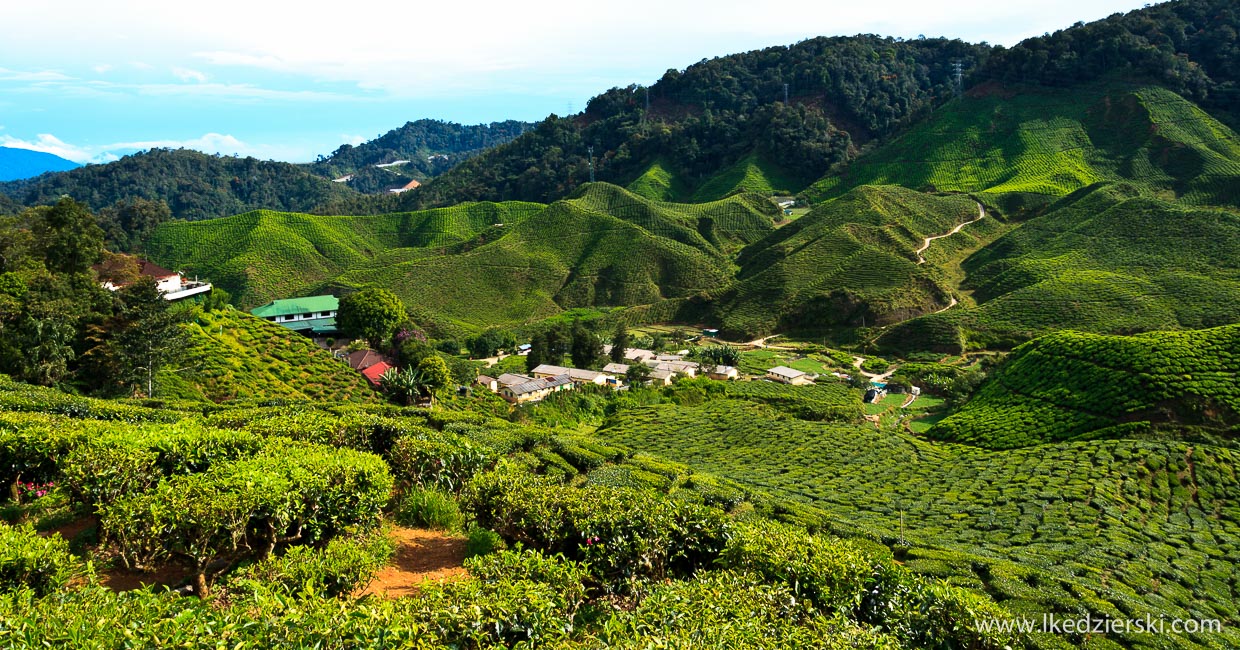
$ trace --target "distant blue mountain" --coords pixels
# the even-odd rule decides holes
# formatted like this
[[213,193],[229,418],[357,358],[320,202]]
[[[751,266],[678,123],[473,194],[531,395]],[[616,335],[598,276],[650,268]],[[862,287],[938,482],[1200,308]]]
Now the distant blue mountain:
[[30,178],[46,172],[55,171],[67,171],[82,166],[76,163],[49,153],[0,146],[0,182]]

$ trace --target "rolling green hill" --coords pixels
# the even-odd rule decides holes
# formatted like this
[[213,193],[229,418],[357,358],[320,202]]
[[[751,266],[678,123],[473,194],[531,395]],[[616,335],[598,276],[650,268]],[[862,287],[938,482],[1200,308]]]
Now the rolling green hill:
[[794,194],[804,188],[804,184],[790,177],[788,173],[757,155],[748,155],[730,167],[722,170],[701,184],[693,194],[692,198],[695,203],[716,200],[737,192],[751,192],[765,195],[782,194]]
[[368,217],[326,217],[259,211],[206,222],[165,224],[158,229],[147,247],[153,260],[206,277],[232,292],[241,306],[254,306],[275,298],[373,285],[391,287],[410,305],[468,329],[503,323],[522,323],[580,306],[644,305],[728,284],[734,269],[730,256],[773,230],[774,205],[762,197],[741,194],[711,203],[687,205],[650,201],[618,187],[601,183],[583,187],[575,197],[546,207],[530,203],[471,204],[419,212]]
[[684,183],[676,173],[670,170],[667,164],[661,160],[656,160],[633,181],[626,186],[629,191],[639,196],[656,201],[675,201],[682,200],[690,193]]
[[423,256],[382,268],[349,271],[338,276],[330,288],[358,287],[373,284],[390,287],[406,302],[469,328],[498,324],[530,322],[572,307],[643,305],[686,296],[728,283],[734,268],[728,254],[772,230],[773,204],[760,197],[740,195],[709,204],[687,205],[652,202],[616,186],[599,183],[584,187],[574,198],[556,202],[540,213],[508,228],[497,238],[449,255]]
[[1027,221],[964,260],[962,287],[977,305],[917,319],[883,332],[879,344],[896,350],[929,349],[958,350],[961,345],[1011,345],[1060,328],[1118,334],[1152,330],[1211,327],[1240,321],[1240,215],[1228,209],[1196,208],[1151,197],[1148,190],[1135,185],[1104,183],[1078,191],[1051,205],[1043,215]]
[[229,310],[204,313],[186,327],[190,334],[190,347],[181,372],[166,372],[161,375],[160,398],[218,402],[283,399],[294,400],[320,400],[332,402],[379,403],[383,401],[361,375],[302,335],[238,311]]
[[1048,335],[1020,346],[966,405],[931,428],[928,435],[934,438],[1002,449],[1059,441],[1149,436],[1159,430],[1172,435],[1218,436],[1229,440],[1240,432],[1240,324],[1211,329],[1180,332],[1155,332],[1128,337],[1095,335],[1068,331]]
[[420,212],[361,217],[330,217],[261,211],[201,222],[172,222],[160,225],[147,244],[148,254],[155,261],[206,277],[230,292],[241,307],[261,305],[273,299],[296,296],[346,270],[369,265],[383,266],[413,254],[430,254],[472,239],[498,224],[514,224],[542,209],[541,205],[516,203],[497,204],[477,203]]
[[966,196],[934,196],[895,186],[864,186],[816,207],[812,212],[744,249],[737,258],[740,269],[734,286],[719,293],[714,305],[718,319],[728,331],[755,336],[783,329],[819,329],[837,326],[884,325],[948,306],[954,295],[949,277],[941,270],[947,261],[992,236],[1001,225],[994,217],[967,226],[955,235],[933,242],[926,253],[933,262],[919,265],[917,251],[928,237],[947,233],[960,224],[979,218],[979,205]]
[[1240,142],[1232,131],[1183,98],[1162,88],[1096,85],[1069,89],[1056,89],[986,84],[975,88],[885,146],[849,165],[841,174],[821,179],[805,192],[815,201],[836,196],[860,184],[892,183],[915,189],[978,193],[984,200],[1010,206],[1040,205],[1102,180],[1132,180],[1156,192],[1196,204],[1236,204],[1236,179],[1240,174]]

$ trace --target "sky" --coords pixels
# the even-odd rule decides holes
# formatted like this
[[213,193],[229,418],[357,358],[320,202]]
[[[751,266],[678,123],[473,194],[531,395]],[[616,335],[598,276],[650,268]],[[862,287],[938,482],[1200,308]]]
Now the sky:
[[512,119],[532,121],[582,110],[590,97],[611,87],[653,83],[669,68],[681,69],[703,59],[822,36],[870,33],[906,38],[941,36],[1010,46],[1025,38],[1143,6],[1132,0],[960,0],[951,3],[910,0],[714,0],[631,0],[601,3],[557,0],[524,3],[484,1],[432,2],[217,0],[210,2],[154,0],[5,0],[0,23],[0,145],[45,151],[79,162],[105,162],[135,151],[158,147],[184,147],[211,153],[250,155],[263,159],[308,162],[346,143],[357,144],[413,120],[431,118],[471,124]]

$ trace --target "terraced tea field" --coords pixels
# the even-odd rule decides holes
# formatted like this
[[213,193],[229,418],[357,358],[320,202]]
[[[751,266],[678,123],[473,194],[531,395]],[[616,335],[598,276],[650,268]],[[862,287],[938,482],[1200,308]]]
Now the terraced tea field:
[[[1240,479],[1234,450],[1179,442],[1116,440],[1075,442],[1007,451],[994,451],[926,441],[893,429],[875,430],[874,426],[795,420],[762,405],[721,399],[698,407],[658,406],[632,410],[597,434],[606,443],[647,451],[823,510],[833,529],[845,534],[875,535],[898,548],[912,568],[986,590],[1013,612],[1029,614],[1051,611],[1127,618],[1145,615],[1223,619],[1225,635],[1180,638],[1133,635],[1116,639],[1125,645],[1177,648],[1190,641],[1208,647],[1233,647],[1240,642],[1240,567]],[[1068,647],[1084,640],[1044,638],[1042,647]]]

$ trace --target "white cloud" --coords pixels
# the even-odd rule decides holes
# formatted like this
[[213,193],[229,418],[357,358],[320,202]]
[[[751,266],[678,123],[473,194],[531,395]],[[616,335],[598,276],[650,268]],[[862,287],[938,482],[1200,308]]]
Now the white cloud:
[[199,83],[205,83],[208,79],[207,75],[202,72],[192,69],[175,66],[171,68],[173,75],[185,82],[193,81]]
[[23,140],[7,135],[0,135],[0,146],[44,152],[48,153],[80,163],[92,162],[93,154],[87,149],[68,144],[49,134],[38,134],[37,139],[33,141]]
[[[339,137],[342,143],[346,143],[355,146],[367,141],[366,137],[361,135],[341,134]],[[4,127],[0,126],[0,130]]]
[[208,133],[196,138],[184,139],[164,139],[110,143],[101,145],[78,146],[63,141],[51,134],[39,134],[35,140],[22,140],[6,134],[0,136],[0,146],[46,152],[80,163],[104,163],[116,160],[122,155],[155,148],[190,149],[212,154],[252,156],[263,159],[293,159],[299,151],[278,145],[256,144],[247,143],[229,134]]
[[114,66],[110,64],[98,64],[92,67],[92,68],[96,73],[100,74],[104,74],[114,69]]
[[60,72],[51,70],[31,71],[19,71],[0,67],[0,81],[44,82],[67,81],[73,78]]

